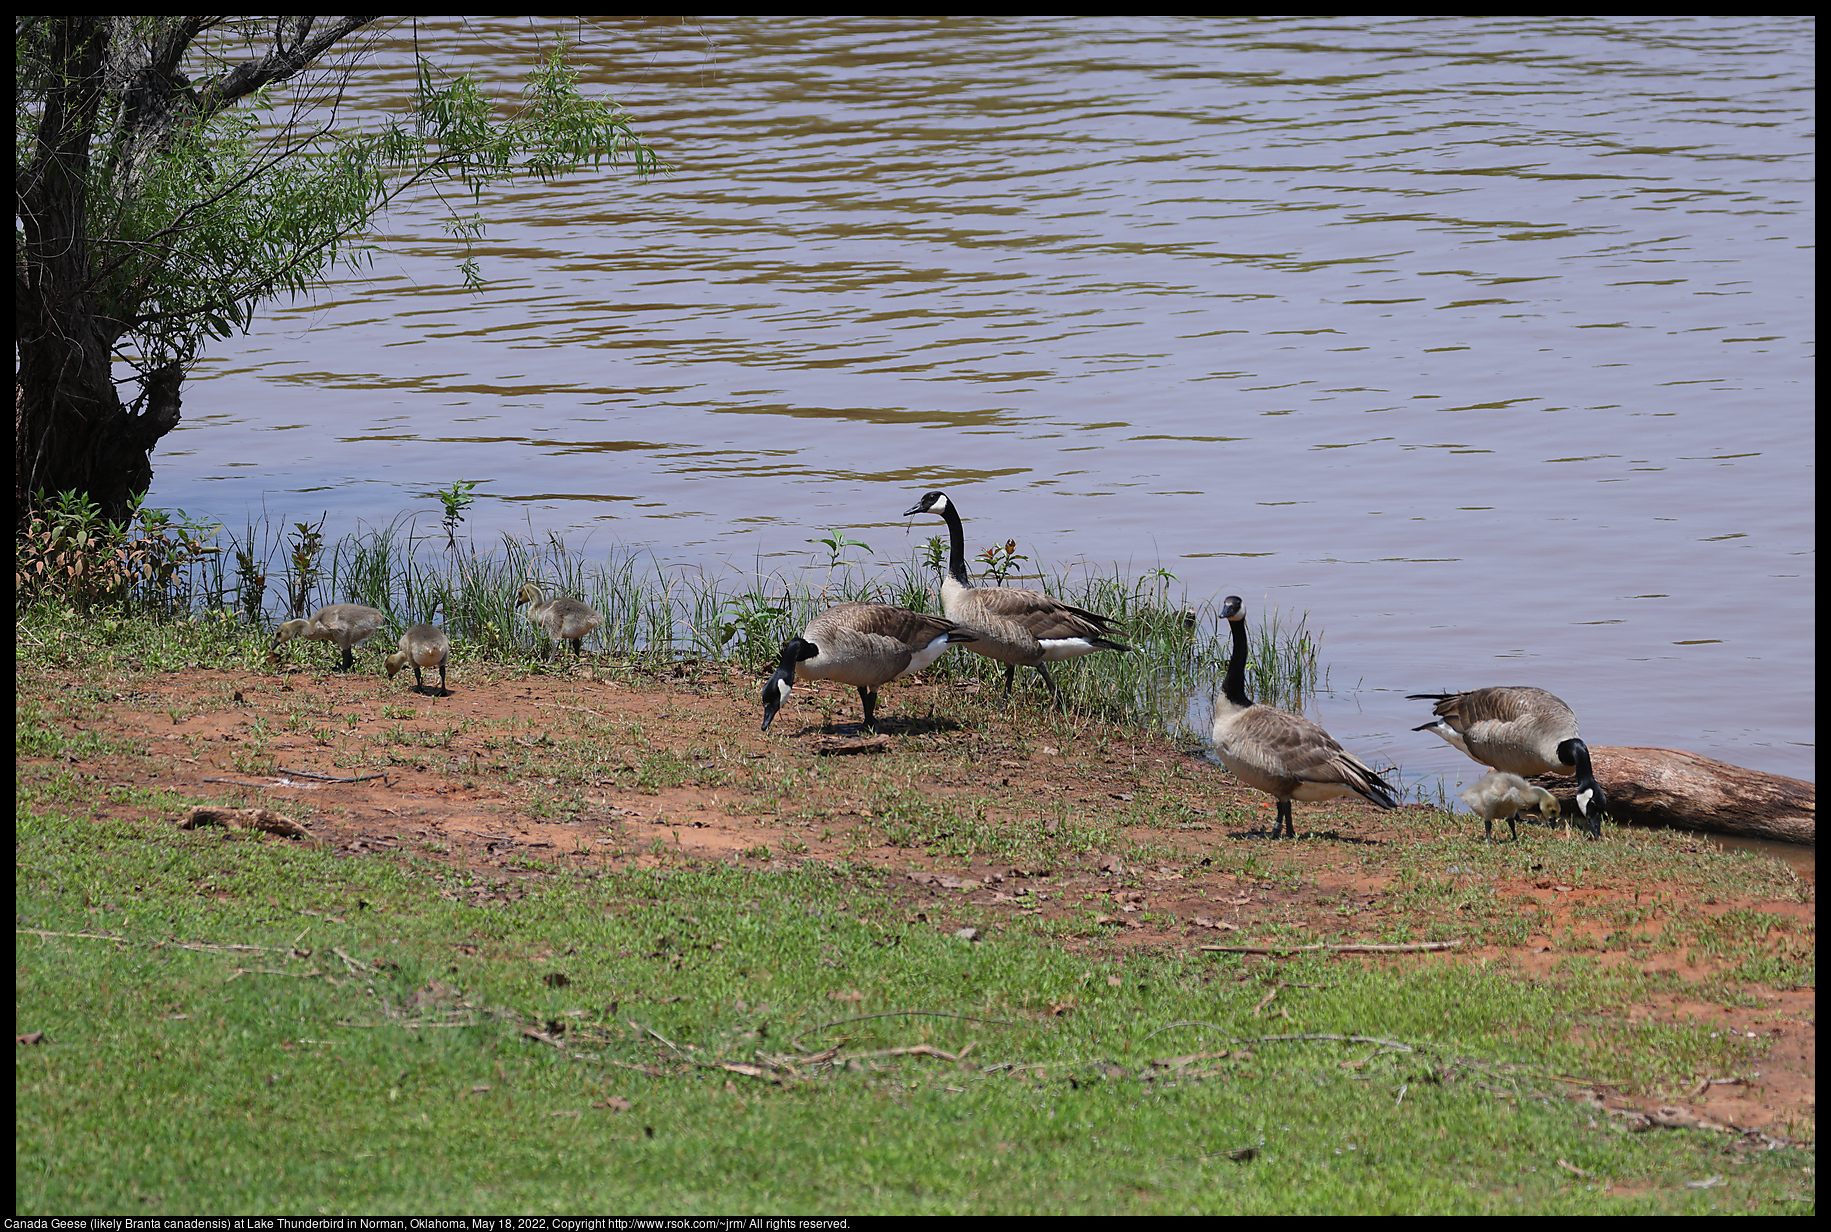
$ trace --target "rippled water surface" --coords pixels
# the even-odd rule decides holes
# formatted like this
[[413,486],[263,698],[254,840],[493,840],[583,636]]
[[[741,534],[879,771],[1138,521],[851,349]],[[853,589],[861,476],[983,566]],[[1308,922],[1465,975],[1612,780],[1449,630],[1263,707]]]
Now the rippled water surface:
[[[1333,686],[1311,712],[1356,752],[1455,787],[1475,765],[1412,727],[1429,714],[1405,692],[1534,683],[1570,701],[1591,744],[1671,745],[1805,778],[1813,776],[1812,23],[1806,18],[910,21],[776,18],[712,24],[421,22],[419,46],[509,92],[538,47],[563,29],[678,171],[641,185],[617,170],[486,197],[485,294],[464,293],[434,200],[396,210],[368,275],[267,313],[250,336],[216,346],[187,390],[184,425],[155,457],[154,502],[242,526],[251,512],[288,522],[330,510],[329,534],[436,506],[415,493],[478,479],[474,533],[562,531],[574,546],[650,545],[663,560],[741,570],[794,564],[832,526],[898,560],[940,523],[898,517],[924,490],[946,488],[966,518],[970,552],[1013,536],[1042,563],[1170,569],[1197,599],[1229,593],[1310,616]],[[363,108],[398,111],[412,78],[405,29],[359,79]]]

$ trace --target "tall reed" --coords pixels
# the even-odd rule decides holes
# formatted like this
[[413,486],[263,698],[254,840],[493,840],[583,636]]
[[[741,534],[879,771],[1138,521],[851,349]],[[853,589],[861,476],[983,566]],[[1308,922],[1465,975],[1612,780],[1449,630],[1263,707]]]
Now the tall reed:
[[[290,541],[281,543],[265,520],[223,550],[196,551],[164,580],[165,594],[140,597],[139,611],[216,612],[233,623],[237,610],[253,624],[286,616],[284,609],[352,601],[386,611],[393,632],[427,620],[442,624],[458,648],[490,658],[533,658],[547,642],[515,601],[523,584],[532,580],[547,594],[581,598],[604,618],[587,643],[597,653],[627,659],[699,658],[766,672],[783,643],[832,603],[869,601],[939,612],[937,560],[931,546],[918,546],[902,561],[863,564],[813,552],[801,566],[717,572],[702,566],[665,565],[645,549],[617,546],[595,560],[553,533],[541,539],[504,534],[499,550],[485,551],[448,533],[420,534],[408,517],[325,544],[312,523],[296,523]],[[1161,567],[1136,577],[1113,566],[1101,574],[1081,562],[1052,575],[1006,576],[1008,584],[1039,586],[1064,601],[1109,616],[1132,654],[1101,652],[1050,666],[1067,702],[1078,709],[1182,732],[1198,730],[1230,653],[1230,635],[1212,602],[1170,593],[1174,577]],[[1263,613],[1252,636],[1249,688],[1260,701],[1296,710],[1319,685],[1316,635],[1306,621],[1258,604]],[[929,673],[1002,691],[1003,664],[964,652],[942,656]],[[42,587],[18,589],[21,613],[42,595]],[[266,581],[279,555],[287,557],[281,587]],[[1017,687],[1035,690],[1033,674],[1023,672]],[[1029,559],[1007,550],[1004,561]]]

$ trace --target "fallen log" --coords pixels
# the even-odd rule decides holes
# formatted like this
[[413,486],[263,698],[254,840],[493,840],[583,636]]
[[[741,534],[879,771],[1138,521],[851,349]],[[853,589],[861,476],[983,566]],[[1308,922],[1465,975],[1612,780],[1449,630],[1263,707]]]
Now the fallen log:
[[[1590,746],[1594,775],[1607,795],[1609,817],[1618,824],[1655,825],[1810,845],[1815,845],[1815,783],[1744,768],[1686,751],[1660,748]],[[1531,780],[1547,788],[1569,809],[1574,810],[1575,779],[1544,774]]]
[[242,808],[201,806],[192,808],[177,823],[179,828],[194,829],[206,826],[222,826],[230,830],[267,832],[304,841],[309,845],[318,846],[318,842],[307,828],[280,814],[264,808]]

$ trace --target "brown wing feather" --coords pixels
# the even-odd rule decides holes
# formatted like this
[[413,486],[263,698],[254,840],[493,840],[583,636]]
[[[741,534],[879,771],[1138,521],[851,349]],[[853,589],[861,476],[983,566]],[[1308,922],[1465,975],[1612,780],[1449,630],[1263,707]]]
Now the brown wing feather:
[[1019,589],[988,587],[972,589],[968,603],[978,609],[973,619],[983,621],[997,634],[996,624],[1004,624],[1013,634],[1005,639],[1012,642],[1062,642],[1080,640],[1100,648],[1126,651],[1132,648],[1107,636],[1115,631],[1107,618],[1060,602],[1041,592]]
[[834,605],[807,626],[808,639],[819,645],[823,633],[827,636],[857,634],[875,635],[891,639],[907,649],[921,649],[937,638],[960,628],[957,623],[942,616],[922,613],[890,605],[854,602]]
[[1111,631],[1109,618],[1061,602],[1042,592],[1023,588],[982,587],[972,590],[974,600],[989,612],[1022,625],[1039,640],[1081,637],[1098,638]]
[[1576,719],[1568,705],[1548,691],[1530,686],[1499,686],[1440,696],[1432,711],[1463,738],[1466,751],[1477,760],[1501,770],[1527,775],[1560,771],[1554,751],[1562,741],[1580,735]]
[[1266,706],[1254,705],[1243,711],[1223,729],[1217,729],[1217,751],[1243,782],[1278,798],[1292,798],[1306,788],[1325,789],[1334,785],[1361,795],[1385,808],[1393,805],[1390,792],[1371,767],[1342,747],[1327,731],[1311,720]]
[[1444,696],[1433,706],[1433,713],[1447,720],[1456,730],[1466,730],[1476,724],[1486,722],[1507,723],[1540,715],[1572,712],[1564,702],[1545,690],[1527,686],[1506,686],[1485,688]]

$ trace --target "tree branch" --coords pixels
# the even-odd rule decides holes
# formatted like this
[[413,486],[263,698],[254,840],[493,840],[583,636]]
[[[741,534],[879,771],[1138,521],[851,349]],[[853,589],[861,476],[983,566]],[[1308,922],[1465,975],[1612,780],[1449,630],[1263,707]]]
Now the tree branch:
[[378,15],[356,17],[345,17],[316,37],[308,37],[311,26],[310,18],[295,20],[293,43],[287,45],[283,20],[276,21],[274,52],[258,61],[246,61],[225,72],[198,90],[199,116],[207,117],[267,85],[296,75],[340,40],[364,26],[378,19]]

